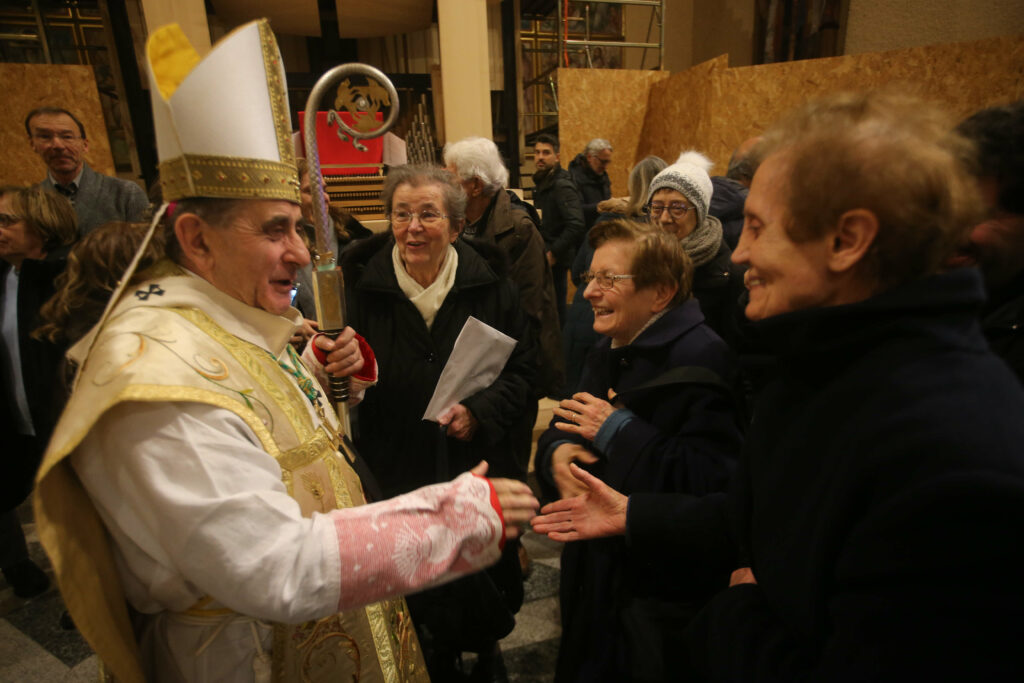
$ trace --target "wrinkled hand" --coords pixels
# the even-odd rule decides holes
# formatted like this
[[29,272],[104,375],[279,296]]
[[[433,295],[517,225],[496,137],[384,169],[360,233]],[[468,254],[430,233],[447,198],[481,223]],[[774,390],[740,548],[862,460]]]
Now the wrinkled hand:
[[592,453],[578,444],[562,444],[556,448],[552,455],[552,474],[562,499],[569,498],[586,493],[586,487],[574,477],[570,469],[570,464],[578,461],[588,464],[597,462],[598,458]]
[[463,441],[470,441],[475,434],[479,423],[473,415],[471,411],[462,404],[455,404],[439,416],[438,420],[439,424],[447,426],[447,435]]
[[750,567],[744,567],[735,570],[732,572],[729,585],[730,587],[741,584],[756,584],[757,582]]
[[[611,403],[586,392],[581,392],[573,395],[571,399],[562,400],[557,408],[553,410],[554,414],[568,422],[556,422],[555,427],[565,432],[578,434],[588,441],[593,441],[604,422],[616,409]],[[609,398],[614,398],[613,390],[609,390]]]
[[295,347],[297,351],[301,351],[306,343],[318,330],[318,324],[316,320],[307,319],[303,319],[301,326],[295,332],[289,342]]
[[628,497],[609,487],[600,480],[573,463],[569,469],[586,491],[582,495],[550,503],[541,510],[541,515],[532,519],[530,523],[535,532],[548,535],[552,540],[563,542],[592,539],[625,534]]
[[363,368],[364,362],[354,330],[350,327],[345,327],[336,339],[331,339],[325,335],[319,335],[314,338],[314,343],[319,348],[327,353],[327,362],[324,369],[328,373],[336,377],[348,377],[358,372]]
[[[519,481],[501,478],[489,479],[497,494],[505,524],[505,539],[515,539],[521,534],[523,528],[536,514],[539,504],[528,485]],[[486,461],[482,461],[470,471],[479,476],[485,476],[488,468]]]

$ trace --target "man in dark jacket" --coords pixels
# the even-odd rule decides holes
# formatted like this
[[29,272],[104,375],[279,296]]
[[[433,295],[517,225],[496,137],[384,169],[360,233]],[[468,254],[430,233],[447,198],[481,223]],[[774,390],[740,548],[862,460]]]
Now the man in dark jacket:
[[546,247],[546,258],[551,268],[560,323],[564,320],[566,304],[568,272],[578,247],[586,231],[579,192],[569,173],[560,167],[559,144],[556,138],[547,134],[538,136],[534,147],[536,171],[534,175],[534,204],[541,214],[541,231]]
[[[794,681],[1020,680],[1024,672],[1017,638],[1024,607],[1024,587],[1005,578],[1005,569],[1024,563],[1024,421],[1024,389],[988,347],[976,318],[984,297],[978,272],[966,268],[942,273],[943,263],[981,210],[974,181],[961,162],[968,145],[945,115],[915,97],[893,94],[837,95],[805,106],[765,135],[763,158],[746,203],[746,224],[733,259],[746,265],[750,299],[745,313],[777,356],[777,373],[761,394],[731,494],[705,497],[633,495],[614,517],[634,552],[658,563],[734,563],[732,583],[697,616],[681,646],[680,679],[724,681]],[[582,496],[558,504],[539,528],[574,541],[577,525],[586,526]],[[590,497],[619,500],[598,482]]]
[[957,265],[978,265],[981,269],[988,289],[989,299],[983,311],[982,328],[993,350],[1008,363],[1020,379],[1024,382],[1024,99],[1013,104],[985,109],[974,114],[960,125],[959,130],[976,144],[978,150],[977,179],[987,214],[985,219],[971,230],[967,244],[954,260]]
[[[459,180],[467,194],[466,223],[461,234],[463,238],[491,243],[499,248],[507,260],[509,277],[518,287],[521,306],[530,324],[531,333],[538,351],[534,399],[561,392],[566,383],[553,281],[545,256],[544,242],[534,221],[523,207],[513,202],[511,193],[503,190],[508,181],[508,172],[493,141],[479,137],[470,137],[444,146],[444,163]],[[517,450],[525,471],[530,454],[538,406],[536,400],[530,402],[519,432]]]
[[568,169],[581,195],[586,229],[591,228],[596,222],[599,212],[596,206],[602,201],[611,198],[611,184],[606,170],[612,159],[612,145],[607,140],[596,138],[588,143],[583,152],[577,155],[570,163]]

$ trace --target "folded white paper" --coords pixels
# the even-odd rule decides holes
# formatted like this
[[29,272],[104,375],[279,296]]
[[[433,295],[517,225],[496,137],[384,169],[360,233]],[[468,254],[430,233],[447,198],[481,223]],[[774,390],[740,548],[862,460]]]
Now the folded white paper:
[[453,405],[489,386],[495,381],[504,367],[516,344],[516,340],[471,316],[464,325],[457,339],[452,352],[442,372],[434,393],[425,411],[423,419],[437,422],[439,417]]

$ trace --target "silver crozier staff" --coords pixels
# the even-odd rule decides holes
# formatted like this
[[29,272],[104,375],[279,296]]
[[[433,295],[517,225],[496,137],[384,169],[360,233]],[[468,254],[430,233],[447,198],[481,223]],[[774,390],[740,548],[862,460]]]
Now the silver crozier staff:
[[[337,255],[330,250],[332,227],[326,204],[317,143],[316,124],[321,101],[331,86],[345,78],[358,75],[381,84],[390,100],[388,116],[379,127],[369,131],[356,130],[349,126],[338,115],[330,116],[358,148],[357,140],[379,137],[393,127],[398,115],[398,96],[393,84],[381,71],[368,65],[354,63],[340,65],[328,71],[318,80],[307,101],[304,117],[304,139],[312,193],[316,243],[313,258],[313,287],[319,331],[335,338],[345,326],[344,287],[341,273],[337,266]],[[345,436],[351,436],[347,405],[349,386],[348,378],[330,377],[330,397],[335,406]],[[354,96],[355,111],[372,115],[377,106],[373,99],[349,86]],[[370,86],[366,90],[376,90]]]

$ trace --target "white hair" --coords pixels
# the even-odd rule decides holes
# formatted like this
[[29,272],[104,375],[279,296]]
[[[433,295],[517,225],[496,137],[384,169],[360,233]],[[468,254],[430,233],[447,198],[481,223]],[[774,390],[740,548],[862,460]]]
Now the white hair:
[[445,165],[454,169],[457,176],[462,180],[469,180],[475,177],[483,182],[485,196],[492,196],[508,185],[509,173],[494,142],[482,137],[469,137],[458,141],[446,143],[443,152],[443,157]]
[[613,151],[613,148],[610,142],[604,139],[596,138],[588,142],[584,151],[585,156],[595,156],[604,150]]

